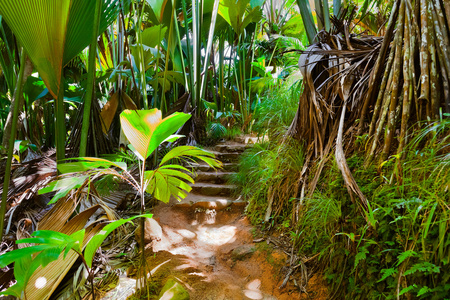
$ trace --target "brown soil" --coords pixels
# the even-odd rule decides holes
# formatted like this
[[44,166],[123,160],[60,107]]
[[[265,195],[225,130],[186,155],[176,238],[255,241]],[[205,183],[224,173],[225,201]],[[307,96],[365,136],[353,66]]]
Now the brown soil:
[[[163,230],[163,238],[152,245],[148,261],[151,269],[163,263],[153,275],[153,279],[160,287],[168,277],[174,277],[184,284],[190,294],[191,299],[205,300],[209,299],[213,300],[266,299],[326,299],[326,289],[318,277],[313,277],[313,282],[318,282],[322,289],[312,290],[309,296],[300,293],[298,288],[290,282],[283,289],[279,289],[284,277],[280,270],[286,265],[287,256],[282,252],[263,242],[257,244],[253,243],[252,227],[246,217],[242,215],[242,207],[231,206],[229,209],[220,211],[206,211],[190,209],[169,204],[160,204],[154,211],[154,217],[159,223]],[[232,258],[232,251],[242,245],[254,245],[255,251],[247,255],[241,260]]]
[[[152,229],[146,229],[146,233],[153,242],[147,246],[147,262],[152,274],[152,282],[147,286],[152,288],[151,299],[158,299],[157,294],[169,278],[175,278],[186,288],[192,300],[230,300],[251,299],[256,300],[327,299],[327,289],[320,275],[313,276],[303,291],[296,285],[301,279],[289,280],[284,287],[280,288],[287,275],[288,257],[283,250],[272,245],[273,238],[254,244],[254,234],[256,230],[250,223],[244,213],[245,202],[232,197],[231,190],[214,170],[204,168],[209,175],[198,178],[197,187],[208,184],[212,185],[221,193],[209,194],[202,189],[195,189],[180,203],[174,200],[167,204],[159,203],[152,211],[153,217],[161,227],[156,228],[152,235]],[[230,163],[236,165],[235,161],[245,144],[228,142],[215,148],[223,159],[228,159]],[[295,274],[290,279],[300,276]]]

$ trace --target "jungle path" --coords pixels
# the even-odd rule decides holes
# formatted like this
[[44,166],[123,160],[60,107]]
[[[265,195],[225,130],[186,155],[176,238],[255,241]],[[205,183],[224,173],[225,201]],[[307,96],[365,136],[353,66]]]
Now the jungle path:
[[172,259],[160,268],[162,274],[167,272],[181,282],[189,293],[191,299],[231,300],[248,299],[299,299],[296,295],[290,294],[285,290],[278,290],[282,280],[276,278],[285,258],[279,253],[264,250],[253,242],[252,226],[244,215],[245,202],[233,196],[234,187],[226,182],[229,176],[236,171],[239,155],[250,145],[236,142],[228,142],[209,149],[223,164],[223,169],[215,170],[203,164],[190,165],[196,170],[195,183],[190,194],[183,200],[158,205],[153,212],[155,220],[161,225],[163,234],[160,240],[153,242],[153,249],[157,263]]
[[[210,149],[223,164],[223,169],[215,170],[204,164],[190,164],[196,171],[196,177],[190,194],[180,202],[173,200],[166,204],[161,202],[153,210],[153,223],[150,235],[153,241],[147,245],[149,270],[153,270],[152,279],[155,283],[157,292],[169,280],[181,284],[192,300],[280,299],[303,299],[295,286],[289,282],[285,288],[279,289],[284,277],[280,270],[286,263],[287,256],[280,250],[276,250],[264,241],[254,242],[253,228],[244,213],[246,203],[237,197],[233,197],[234,186],[227,183],[227,179],[236,169],[239,156],[249,145],[242,141],[220,144]],[[168,297],[161,294],[153,299],[187,299],[182,297]],[[119,299],[114,297],[105,299]]]

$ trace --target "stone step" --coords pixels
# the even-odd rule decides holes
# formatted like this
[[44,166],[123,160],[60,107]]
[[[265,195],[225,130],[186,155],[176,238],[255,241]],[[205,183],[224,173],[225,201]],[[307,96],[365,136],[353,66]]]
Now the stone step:
[[190,162],[190,163],[185,164],[185,167],[189,169],[193,169],[198,172],[214,172],[218,170],[221,170],[229,172],[236,171],[237,169],[237,164],[235,163],[223,163],[222,168],[223,169],[215,169],[204,163],[194,163]]
[[239,136],[235,138],[235,142],[245,144],[253,144],[265,142],[269,141],[269,139],[267,135],[262,136],[258,137],[254,136],[244,135],[243,136]]
[[207,151],[215,155],[215,158],[222,162],[223,163],[237,162],[241,153],[242,152],[221,152],[213,150],[209,150]]
[[232,152],[232,153],[237,152],[241,153],[250,148],[254,146],[251,144],[245,144],[237,143],[235,144],[219,144],[215,146],[214,146],[212,150],[215,151],[223,153]]
[[232,219],[240,217],[244,211],[247,203],[239,198],[237,199],[229,197],[215,196],[208,196],[189,194],[187,197],[179,202],[175,201],[172,205],[173,208],[182,210],[190,219],[192,225],[201,224],[216,224],[214,223],[226,224]]
[[218,184],[208,183],[196,182],[198,183],[190,184],[192,188],[191,193],[209,196],[215,196],[219,195],[226,196],[231,195],[234,190],[235,190],[236,186],[232,185]]
[[224,209],[231,205],[234,201],[239,202],[242,200],[238,200],[231,197],[222,196],[209,196],[192,194],[188,194],[184,199],[174,205],[179,208],[195,208],[210,209],[214,209],[219,210]]
[[219,184],[226,183],[230,176],[236,173],[230,172],[224,172],[219,170],[215,170],[217,171],[203,172],[201,171],[196,173],[195,180],[195,182],[207,182]]

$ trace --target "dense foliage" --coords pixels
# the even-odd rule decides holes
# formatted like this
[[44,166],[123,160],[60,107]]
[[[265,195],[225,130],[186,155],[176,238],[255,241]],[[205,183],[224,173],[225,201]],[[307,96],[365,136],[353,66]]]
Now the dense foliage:
[[[257,134],[262,140],[242,155],[239,172],[231,179],[248,202],[247,213],[253,222],[269,230],[278,229],[289,234],[292,247],[289,275],[300,276],[303,290],[310,275],[305,269],[321,269],[329,284],[331,297],[352,299],[421,298],[442,299],[450,295],[450,241],[449,237],[450,161],[450,3],[442,0],[341,1],[273,0],[205,0],[187,1],[143,0],[72,0],[50,1],[2,0],[0,6],[0,116],[2,199],[0,214],[1,237],[14,229],[17,235],[3,244],[2,252],[12,250],[16,238],[37,228],[62,232],[65,247],[59,242],[57,249],[71,251],[66,259],[50,263],[54,281],[43,294],[50,295],[79,256],[83,258],[81,237],[76,244],[71,235],[81,232],[98,207],[102,207],[108,220],[114,220],[122,203],[110,195],[123,182],[130,183],[142,215],[146,212],[146,193],[167,203],[171,195],[181,199],[189,192],[192,179],[177,161],[188,156],[219,166],[210,154],[191,146],[173,147],[172,142],[209,145],[246,133]],[[52,205],[40,221],[30,220],[29,228],[23,225],[29,209],[40,208],[38,190],[57,192],[52,201],[45,199],[43,206]],[[86,240],[97,233],[103,225],[89,226]],[[16,295],[25,288],[28,277],[18,280]],[[38,259],[33,267],[48,264],[48,259]],[[104,204],[103,198],[112,199],[114,209]],[[11,262],[9,254],[3,256],[2,266]],[[56,175],[63,173],[79,171],[76,175]]]

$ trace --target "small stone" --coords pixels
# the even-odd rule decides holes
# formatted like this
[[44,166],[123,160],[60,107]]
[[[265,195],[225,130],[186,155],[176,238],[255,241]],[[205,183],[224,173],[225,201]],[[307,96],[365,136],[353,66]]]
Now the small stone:
[[256,279],[252,281],[246,286],[248,288],[246,289],[257,291],[260,289],[261,284],[261,280],[257,279]]
[[263,296],[261,292],[259,291],[248,290],[244,290],[244,295],[248,298],[254,300],[259,300],[263,299]]
[[238,260],[242,260],[251,255],[256,251],[256,248],[254,246],[250,245],[243,245],[234,249],[231,254],[231,258],[235,261]]
[[169,279],[166,283],[161,291],[158,299],[161,300],[187,300],[191,299],[189,294],[183,286],[179,282],[174,279]]
[[[162,229],[158,222],[155,219],[151,218],[146,218],[145,221],[144,244],[148,244],[154,241],[160,241],[163,235]],[[140,242],[140,238],[141,230],[140,226],[136,229],[135,236],[137,241]]]

